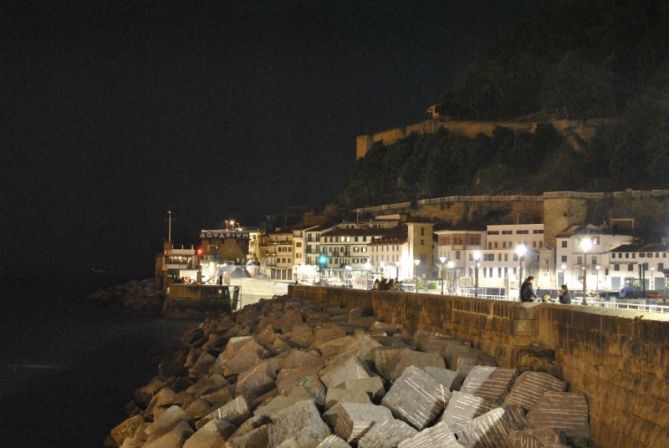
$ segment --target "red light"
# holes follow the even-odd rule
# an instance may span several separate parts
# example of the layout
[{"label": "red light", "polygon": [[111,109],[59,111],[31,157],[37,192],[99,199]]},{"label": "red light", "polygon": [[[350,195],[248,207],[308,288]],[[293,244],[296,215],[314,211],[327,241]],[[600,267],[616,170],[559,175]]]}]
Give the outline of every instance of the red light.
[{"label": "red light", "polygon": [[198,256],[201,256],[203,254],[203,250],[202,248],[198,248],[196,252]]}]

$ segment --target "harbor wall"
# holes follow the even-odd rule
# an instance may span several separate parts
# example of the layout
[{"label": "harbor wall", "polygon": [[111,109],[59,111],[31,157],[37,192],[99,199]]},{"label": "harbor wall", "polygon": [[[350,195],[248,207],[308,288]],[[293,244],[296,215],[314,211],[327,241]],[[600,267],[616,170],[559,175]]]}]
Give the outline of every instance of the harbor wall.
[{"label": "harbor wall", "polygon": [[501,366],[552,370],[569,383],[572,390],[584,393],[588,399],[593,440],[597,448],[669,446],[669,316],[628,311],[585,308],[575,305],[529,304],[458,297],[381,291],[372,291],[291,285],[288,295],[311,299],[333,306],[373,308],[375,316],[382,321],[401,324],[411,331],[424,330],[446,333],[471,343],[496,359]]}]

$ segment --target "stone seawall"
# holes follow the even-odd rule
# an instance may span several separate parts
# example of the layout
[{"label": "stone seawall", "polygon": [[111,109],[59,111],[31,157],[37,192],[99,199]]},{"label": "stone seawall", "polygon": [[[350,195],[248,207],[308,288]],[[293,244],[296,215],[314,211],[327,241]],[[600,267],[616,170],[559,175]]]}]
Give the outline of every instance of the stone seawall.
[{"label": "stone seawall", "polygon": [[586,394],[589,403],[592,434],[595,445],[602,448],[627,447],[669,447],[669,317],[619,310],[584,309],[578,306],[526,304],[444,296],[301,286],[290,286],[289,295],[316,300],[323,303],[348,307],[372,306],[376,318],[389,323],[399,323],[412,330],[429,330],[449,333],[457,338],[467,340],[497,360],[499,365],[555,371],[563,379],[570,382],[572,390]]}]

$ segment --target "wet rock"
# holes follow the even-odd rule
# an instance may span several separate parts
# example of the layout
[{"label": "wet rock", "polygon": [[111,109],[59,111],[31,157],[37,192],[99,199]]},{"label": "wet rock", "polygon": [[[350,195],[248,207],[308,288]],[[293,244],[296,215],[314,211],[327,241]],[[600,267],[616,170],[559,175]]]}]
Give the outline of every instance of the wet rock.
[{"label": "wet rock", "polygon": [[552,448],[556,448],[561,446],[566,447],[566,439],[564,435],[550,428],[543,428],[541,429],[527,429],[512,431],[510,434],[510,445],[514,448],[543,448],[547,447]]},{"label": "wet rock", "polygon": [[458,391],[454,391],[451,396],[448,402],[440,421],[446,423],[451,432],[457,433],[461,430],[463,426],[476,417],[490,410],[492,406],[485,399],[466,393]]},{"label": "wet rock", "polygon": [[[334,359],[340,354],[341,354],[346,347],[352,344],[354,337],[352,336],[342,336],[342,337],[318,343],[314,343],[312,347],[318,350],[325,361],[329,362]],[[341,357],[347,357],[344,353]]]},{"label": "wet rock", "polygon": [[293,349],[281,361],[281,369],[295,369],[316,368],[320,368],[324,366],[324,361],[319,355],[314,352],[310,352]]},{"label": "wet rock", "polygon": [[328,366],[319,373],[321,380],[328,388],[337,386],[346,382],[347,381],[370,377],[371,375],[364,365],[359,361],[357,357],[353,356],[342,363]]},{"label": "wet rock", "polygon": [[[365,392],[373,400],[383,397],[386,392],[382,379],[377,376],[345,381],[343,388],[351,390],[357,390]],[[341,383],[340,385],[336,387],[342,387]]]},{"label": "wet rock", "polygon": [[399,443],[416,435],[417,433],[416,429],[404,422],[396,419],[392,419],[376,423],[370,429],[358,442],[358,448],[395,448]]},{"label": "wet rock", "polygon": [[445,423],[440,423],[429,428],[424,429],[412,437],[399,443],[398,448],[464,448],[464,446],[460,444],[452,432]]},{"label": "wet rock", "polygon": [[198,430],[189,438],[188,438],[182,448],[218,448],[222,447],[225,441],[231,436],[235,429],[235,426],[223,420],[214,419],[205,425]]},{"label": "wet rock", "polygon": [[146,406],[149,404],[153,397],[161,389],[165,386],[166,382],[163,378],[158,377],[154,377],[149,383],[135,391],[135,398],[137,402]]},{"label": "wet rock", "polygon": [[496,403],[501,404],[508,392],[511,384],[517,373],[516,369],[509,369],[486,366],[475,366],[467,376],[460,390],[460,391],[481,397],[492,403]]},{"label": "wet rock", "polygon": [[195,378],[203,376],[207,374],[216,360],[216,358],[207,352],[203,352],[198,358],[194,364],[188,369],[188,373],[190,376]]},{"label": "wet rock", "polygon": [[350,448],[350,445],[345,441],[339,437],[335,435],[330,435],[323,440],[316,448]]},{"label": "wet rock", "polygon": [[238,426],[251,416],[249,408],[247,403],[243,396],[240,396],[220,407],[199,421],[198,422],[198,428],[214,419],[221,419]]},{"label": "wet rock", "polygon": [[210,404],[206,401],[202,399],[196,399],[191,403],[184,409],[192,418],[196,420],[206,416],[211,412],[212,408]]},{"label": "wet rock", "polygon": [[293,344],[299,347],[305,348],[313,344],[315,338],[314,333],[312,329],[309,325],[303,324],[298,324],[293,327],[291,332],[286,335],[288,341]]},{"label": "wet rock", "polygon": [[404,349],[400,351],[395,359],[395,365],[391,374],[390,380],[393,381],[401,376],[406,368],[410,366],[421,367],[433,367],[444,368],[445,364],[443,359],[441,356],[430,353],[424,353],[408,349]]},{"label": "wet rock", "polygon": [[181,407],[174,405],[165,410],[155,421],[147,426],[145,430],[149,441],[153,440],[172,430],[180,421],[189,422],[193,419],[189,414],[184,411]]},{"label": "wet rock", "polygon": [[207,394],[211,393],[224,387],[228,385],[228,383],[222,375],[218,374],[211,374],[199,380],[193,385],[186,389],[187,391],[197,397],[200,397]]},{"label": "wet rock", "polygon": [[364,390],[353,390],[342,388],[328,388],[325,403],[325,409],[328,409],[340,402],[347,402],[371,404],[369,396]]},{"label": "wet rock", "polygon": [[427,373],[435,379],[439,383],[444,386],[448,390],[454,390],[456,385],[457,372],[449,369],[444,368],[432,367],[428,366],[423,369]]},{"label": "wet rock", "polygon": [[348,442],[355,442],[366,433],[375,422],[382,422],[393,418],[389,409],[383,406],[342,402],[337,407],[337,412],[335,421],[334,432],[340,437]]},{"label": "wet rock", "polygon": [[168,387],[164,387],[157,392],[151,400],[148,405],[146,411],[149,414],[153,414],[155,407],[165,407],[177,404],[179,404],[179,398],[177,394]]},{"label": "wet rock", "polygon": [[526,424],[524,411],[521,407],[512,405],[506,408],[496,408],[482,415],[477,417],[465,424],[460,433],[463,445],[479,448],[500,448],[511,447],[510,436],[511,432],[523,428]]},{"label": "wet rock", "polygon": [[439,415],[444,408],[445,403],[450,397],[450,391],[423,370],[414,366],[409,366],[393,385],[383,399],[382,404],[390,409],[395,417],[405,421],[419,430],[423,429]]},{"label": "wet rock", "polygon": [[233,399],[232,389],[231,386],[226,386],[202,396],[201,398],[210,404],[211,407],[216,408],[221,406],[227,403]]},{"label": "wet rock", "polygon": [[143,417],[140,415],[135,415],[125,420],[111,430],[110,434],[112,438],[117,445],[121,445],[126,438],[132,437],[137,429],[143,421]]},{"label": "wet rock", "polygon": [[532,408],[540,399],[544,393],[551,391],[556,392],[565,392],[567,385],[565,382],[551,375],[541,372],[533,372],[529,371],[523,373],[516,379],[510,392],[506,397],[504,401],[504,405],[519,405],[528,410]]},{"label": "wet rock", "polygon": [[563,432],[568,439],[589,439],[590,435],[590,430],[588,422],[588,405],[585,396],[579,393],[559,392],[547,392],[542,395],[540,400],[531,408],[527,415],[528,428],[533,429],[550,428],[556,431]]},{"label": "wet rock", "polygon": [[225,448],[253,448],[268,447],[268,425],[264,425],[238,436],[234,436],[226,441]]},{"label": "wet rock", "polygon": [[272,390],[275,386],[274,378],[275,374],[274,370],[268,362],[263,362],[240,374],[237,380],[236,387],[236,396],[243,395],[246,399],[250,401]]},{"label": "wet rock", "polygon": [[185,439],[189,437],[193,432],[193,431],[190,425],[184,421],[179,421],[170,431],[151,441],[149,441],[143,445],[143,448],[181,448]]},{"label": "wet rock", "polygon": [[[268,428],[268,447],[275,447],[290,438],[294,436],[296,432],[302,432],[302,436],[296,438],[311,441],[310,445],[315,446],[331,433],[327,425],[323,422],[317,409],[312,401],[306,400],[294,404],[274,414],[271,418],[272,422]],[[307,445],[300,441],[300,445]]]}]

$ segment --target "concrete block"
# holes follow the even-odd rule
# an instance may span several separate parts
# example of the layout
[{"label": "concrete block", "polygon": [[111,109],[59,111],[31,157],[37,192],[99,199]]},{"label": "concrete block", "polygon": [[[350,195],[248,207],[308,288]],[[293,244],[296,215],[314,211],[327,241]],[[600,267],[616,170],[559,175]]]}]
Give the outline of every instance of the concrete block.
[{"label": "concrete block", "polygon": [[514,369],[509,369],[486,366],[475,366],[467,376],[460,390],[463,392],[481,397],[492,403],[496,403],[501,404],[508,392],[511,384],[518,372]]},{"label": "concrete block", "polygon": [[541,398],[543,394],[550,391],[557,392],[564,392],[567,387],[567,383],[547,373],[527,371],[521,374],[515,381],[511,390],[504,400],[504,405],[518,405],[527,410],[531,409]]},{"label": "concrete block", "polygon": [[232,434],[236,428],[235,426],[223,420],[212,420],[198,430],[189,438],[188,438],[182,448],[218,448],[222,447],[224,443]]},{"label": "concrete block", "polygon": [[[296,437],[296,442],[301,446],[306,444],[302,442],[298,442],[299,439],[314,441],[308,445],[315,446],[330,434],[330,430],[327,425],[323,422],[319,413],[313,402],[309,400],[305,400],[296,403],[276,413],[270,417],[272,421],[268,428],[268,448],[276,447],[291,437]],[[304,433],[297,436],[294,434],[302,432]]]},{"label": "concrete block", "polygon": [[391,374],[390,380],[393,381],[401,376],[406,368],[410,366],[421,367],[431,367],[444,368],[445,366],[444,359],[439,355],[431,353],[425,353],[407,349],[404,349],[400,351],[395,359],[395,364]]},{"label": "concrete block", "polygon": [[238,425],[251,416],[247,402],[243,396],[240,396],[220,407],[210,414],[199,421],[198,422],[198,428],[214,419],[221,419],[226,421],[235,425]]},{"label": "concrete block", "polygon": [[357,442],[371,427],[376,422],[381,422],[393,418],[390,410],[386,407],[367,404],[363,404],[343,402],[337,405],[337,412],[335,421],[334,432],[340,437],[348,442]]},{"label": "concrete block", "polygon": [[511,447],[510,440],[510,436],[511,432],[525,427],[526,423],[524,410],[518,406],[510,406],[506,408],[496,408],[482,415],[475,418],[463,426],[460,433],[460,441],[466,446],[481,448],[500,448]]},{"label": "concrete block", "polygon": [[370,377],[371,375],[364,365],[354,356],[352,356],[342,363],[328,366],[319,373],[321,380],[328,388],[337,386],[343,384],[347,381]]},{"label": "concrete block", "polygon": [[395,417],[405,421],[420,430],[434,420],[444,408],[445,403],[450,397],[450,391],[423,370],[414,366],[409,366],[393,385],[383,399],[382,404],[390,409]]},{"label": "concrete block", "polygon": [[464,446],[460,444],[452,432],[445,423],[442,422],[418,432],[416,435],[399,443],[398,448],[464,448]]},{"label": "concrete block", "polygon": [[457,376],[457,372],[449,369],[444,368],[432,367],[428,366],[423,369],[439,383],[444,386],[448,390],[454,390],[455,381]]},{"label": "concrete block", "polygon": [[350,445],[345,441],[339,437],[335,435],[330,435],[321,442],[316,448],[350,448]]},{"label": "concrete block", "polygon": [[393,419],[375,423],[371,428],[358,442],[358,448],[395,448],[401,442],[412,437],[418,433],[415,428],[400,420]]},{"label": "concrete block", "polygon": [[340,402],[350,402],[357,403],[372,404],[368,395],[364,390],[339,388],[328,388],[325,403],[325,409],[328,409]]},{"label": "concrete block", "polygon": [[441,422],[446,423],[451,431],[455,433],[459,433],[463,426],[476,417],[483,414],[491,409],[491,404],[482,398],[462,392],[454,391],[451,397],[441,418]]},{"label": "concrete block", "polygon": [[562,432],[569,438],[582,438],[586,439],[590,437],[590,429],[588,421],[588,404],[584,395],[579,393],[561,392],[547,392],[542,395],[540,400],[531,408],[527,415],[528,428],[532,429],[549,428]]}]

